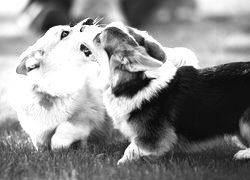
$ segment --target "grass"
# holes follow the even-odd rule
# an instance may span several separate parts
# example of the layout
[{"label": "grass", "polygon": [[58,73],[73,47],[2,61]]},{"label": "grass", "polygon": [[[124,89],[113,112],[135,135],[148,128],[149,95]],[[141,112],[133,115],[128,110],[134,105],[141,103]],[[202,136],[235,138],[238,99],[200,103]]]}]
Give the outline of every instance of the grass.
[{"label": "grass", "polygon": [[235,152],[237,152],[237,148],[228,145],[223,143],[218,147],[198,153],[186,154],[188,153],[175,153],[171,152],[167,154],[159,159],[143,159],[137,162],[121,166],[116,165],[117,160],[121,157],[124,150],[127,144],[126,142],[118,142],[105,146],[101,146],[90,144],[86,147],[79,149],[62,150],[57,152],[43,151],[36,151],[33,147],[26,134],[21,129],[18,123],[6,123],[0,127],[0,179],[73,179],[100,179],[104,180],[131,179],[141,179],[145,180],[160,179],[177,180],[181,179],[190,180],[198,180],[235,179],[248,180],[250,177],[250,161],[236,161],[232,159]]},{"label": "grass", "polygon": [[[86,147],[77,150],[73,149],[59,151],[57,152],[42,151],[37,152],[33,147],[28,137],[21,129],[18,123],[14,121],[7,121],[7,119],[13,119],[13,112],[7,105],[4,98],[8,76],[13,69],[17,56],[39,37],[36,35],[27,33],[17,36],[2,36],[0,31],[0,122],[5,121],[0,127],[0,179],[94,179],[113,180],[122,179],[137,179],[150,180],[154,179],[183,180],[198,180],[202,179],[206,180],[233,179],[250,180],[250,161],[236,161],[232,158],[238,149],[230,146],[222,142],[221,145],[209,150],[203,152],[190,154],[182,153],[175,153],[171,152],[157,160],[145,159],[123,166],[116,166],[116,162],[122,155],[128,143],[119,141],[103,146],[90,144]],[[247,16],[228,19],[208,19],[204,21],[189,23],[156,24],[155,22],[151,22],[149,27],[141,28],[147,30],[164,45],[169,47],[182,46],[187,47],[195,51],[199,59],[201,67],[211,66],[217,64],[235,61],[245,61],[250,60],[250,18]]]}]

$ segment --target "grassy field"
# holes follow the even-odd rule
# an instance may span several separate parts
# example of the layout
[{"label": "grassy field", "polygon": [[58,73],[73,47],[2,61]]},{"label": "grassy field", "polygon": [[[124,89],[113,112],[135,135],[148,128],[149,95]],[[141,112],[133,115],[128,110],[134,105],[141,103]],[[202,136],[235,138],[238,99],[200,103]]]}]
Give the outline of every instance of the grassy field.
[{"label": "grassy field", "polygon": [[[1,21],[0,44],[0,122],[2,122],[0,128],[0,179],[108,179],[145,179],[143,180],[160,179],[176,180],[183,179],[190,180],[233,179],[250,180],[250,161],[234,161],[232,157],[237,152],[237,148],[230,146],[223,142],[218,147],[198,153],[188,154],[171,152],[157,160],[143,159],[137,162],[123,166],[117,167],[116,162],[122,155],[127,143],[118,141],[108,145],[104,146],[89,144],[87,147],[79,149],[71,149],[53,153],[48,151],[42,152],[38,152],[33,148],[29,139],[26,134],[22,131],[18,123],[11,120],[15,119],[15,114],[7,104],[5,97],[7,84],[10,74],[14,72],[15,62],[18,55],[37,39],[38,35],[28,33],[10,34],[18,30],[8,27],[10,26]],[[227,62],[238,61],[245,61],[250,60],[250,17],[239,17],[230,19],[226,18],[215,19],[211,19],[199,22],[187,23],[156,24],[152,22],[143,29],[147,30],[163,44],[170,47],[179,46],[187,47],[195,51],[200,61],[201,68]]]},{"label": "grassy field", "polygon": [[65,150],[53,153],[48,151],[38,152],[33,148],[31,143],[26,135],[21,129],[18,123],[11,124],[5,123],[0,130],[0,179],[73,179],[100,179],[104,180],[131,179],[137,179],[150,180],[155,179],[182,180],[200,180],[225,179],[229,180],[234,179],[249,180],[250,176],[250,161],[236,161],[232,159],[234,153],[237,152],[237,148],[231,147],[224,143],[217,147],[203,152],[188,154],[171,152],[157,160],[143,159],[137,162],[122,166],[116,166],[116,162],[121,156],[127,144],[126,142],[117,142],[113,144],[102,146],[91,144],[84,148]]}]

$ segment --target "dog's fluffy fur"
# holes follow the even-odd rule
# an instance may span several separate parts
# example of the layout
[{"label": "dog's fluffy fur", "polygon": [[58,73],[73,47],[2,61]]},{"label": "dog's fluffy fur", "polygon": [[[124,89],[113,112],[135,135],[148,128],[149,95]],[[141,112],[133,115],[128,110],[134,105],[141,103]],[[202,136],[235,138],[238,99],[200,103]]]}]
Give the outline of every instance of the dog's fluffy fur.
[{"label": "dog's fluffy fur", "polygon": [[[13,86],[9,95],[11,104],[16,111],[21,125],[31,138],[33,144],[37,148],[50,145],[52,149],[67,148],[76,140],[85,140],[93,129],[99,129],[108,123],[104,119],[105,111],[103,107],[100,88],[107,80],[103,74],[99,75],[99,67],[96,63],[90,62],[95,58],[91,55],[86,57],[81,49],[81,45],[89,45],[88,49],[95,49],[91,46],[93,38],[104,28],[96,26],[89,26],[88,22],[88,18],[73,27],[65,26],[57,26],[52,28],[41,38],[33,45],[26,50],[19,58],[17,69],[18,74],[13,82]],[[182,60],[181,58],[176,58],[180,51],[175,54],[173,51],[167,51],[153,38],[145,32],[127,26],[126,28],[130,35],[136,39],[137,43],[144,47],[151,56],[165,62],[166,59],[172,61],[171,57],[175,57],[175,61]],[[198,62],[196,56],[186,56],[184,62],[176,64],[177,66],[191,64],[196,66]],[[61,39],[63,30],[69,33],[65,38]]]},{"label": "dog's fluffy fur", "polygon": [[20,57],[18,62],[16,79],[13,83],[12,91],[10,94],[10,100],[12,105],[16,111],[22,128],[29,134],[33,144],[37,149],[51,142],[51,149],[68,148],[74,142],[78,140],[86,140],[90,133],[93,129],[104,130],[103,125],[105,122],[105,109],[102,102],[102,95],[101,90],[96,81],[99,75],[99,68],[95,62],[91,61],[92,55],[87,56],[80,49],[82,42],[92,39],[91,35],[97,34],[101,28],[94,26],[89,33],[86,29],[82,29],[81,36],[81,40],[76,33],[72,33],[75,28],[83,27],[85,20],[72,28],[68,26],[56,26],[47,31],[45,35],[39,39],[36,43],[27,49]]},{"label": "dog's fluffy fur", "polygon": [[235,156],[236,159],[250,158],[250,149],[248,149],[250,141],[249,107],[250,103],[250,63],[246,62],[232,63],[205,69],[196,69],[190,66],[183,66],[178,69],[171,63],[167,60],[164,64],[150,56],[146,49],[139,46],[134,37],[130,35],[125,27],[120,24],[111,24],[95,37],[93,43],[95,47],[94,51],[98,61],[102,67],[102,71],[106,72],[109,81],[104,93],[104,103],[110,116],[111,116],[115,127],[121,131],[131,142],[118,164],[137,159],[142,156],[154,155],[158,156],[176,147],[186,150],[194,149],[198,150],[203,148],[204,142],[226,134],[237,134],[242,143],[246,149],[239,151]]}]

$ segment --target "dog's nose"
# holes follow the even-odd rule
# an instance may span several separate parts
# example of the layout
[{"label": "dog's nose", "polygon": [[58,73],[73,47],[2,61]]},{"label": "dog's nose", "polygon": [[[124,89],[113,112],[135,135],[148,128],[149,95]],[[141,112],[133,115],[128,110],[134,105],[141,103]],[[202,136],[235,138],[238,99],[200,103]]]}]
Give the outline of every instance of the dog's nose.
[{"label": "dog's nose", "polygon": [[93,25],[94,24],[94,20],[90,18],[88,18],[81,24],[84,25]]},{"label": "dog's nose", "polygon": [[85,24],[86,25],[94,25],[94,20],[90,18],[88,18],[82,23],[82,27],[80,28],[80,32],[83,32]]}]

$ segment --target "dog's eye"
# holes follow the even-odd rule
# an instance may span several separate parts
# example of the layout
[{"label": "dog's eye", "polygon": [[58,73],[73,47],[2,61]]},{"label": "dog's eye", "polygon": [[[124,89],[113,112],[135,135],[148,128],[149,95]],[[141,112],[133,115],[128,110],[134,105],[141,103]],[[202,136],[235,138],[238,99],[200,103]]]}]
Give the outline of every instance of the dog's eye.
[{"label": "dog's eye", "polygon": [[61,40],[69,35],[69,31],[62,31],[60,39],[61,39]]},{"label": "dog's eye", "polygon": [[93,53],[83,44],[81,44],[80,47],[80,51],[83,51],[86,57],[88,57]]}]

